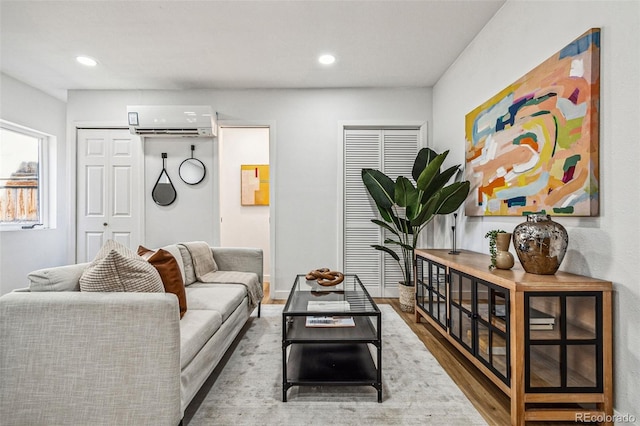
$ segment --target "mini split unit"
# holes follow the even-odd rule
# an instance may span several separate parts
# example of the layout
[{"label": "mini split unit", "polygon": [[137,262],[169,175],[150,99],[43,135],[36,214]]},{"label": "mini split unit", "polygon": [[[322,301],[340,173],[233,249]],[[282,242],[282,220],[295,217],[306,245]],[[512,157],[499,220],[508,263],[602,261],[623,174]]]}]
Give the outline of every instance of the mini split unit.
[{"label": "mini split unit", "polygon": [[210,106],[158,106],[146,105],[144,106],[127,106],[129,128],[132,134],[143,136],[162,137],[217,137],[217,127],[216,118]]}]

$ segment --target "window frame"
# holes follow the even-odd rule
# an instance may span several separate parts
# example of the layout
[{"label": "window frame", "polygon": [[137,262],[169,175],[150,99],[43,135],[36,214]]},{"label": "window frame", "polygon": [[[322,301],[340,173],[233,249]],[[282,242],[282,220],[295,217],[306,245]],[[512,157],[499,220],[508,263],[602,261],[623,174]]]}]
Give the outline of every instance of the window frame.
[{"label": "window frame", "polygon": [[55,186],[55,175],[50,172],[54,169],[50,163],[51,159],[56,157],[52,154],[55,144],[55,137],[49,134],[5,120],[0,119],[0,128],[34,138],[38,139],[38,192],[39,220],[35,225],[31,222],[0,222],[0,232],[9,231],[24,231],[55,228],[55,220],[51,203],[54,198],[53,193]]}]

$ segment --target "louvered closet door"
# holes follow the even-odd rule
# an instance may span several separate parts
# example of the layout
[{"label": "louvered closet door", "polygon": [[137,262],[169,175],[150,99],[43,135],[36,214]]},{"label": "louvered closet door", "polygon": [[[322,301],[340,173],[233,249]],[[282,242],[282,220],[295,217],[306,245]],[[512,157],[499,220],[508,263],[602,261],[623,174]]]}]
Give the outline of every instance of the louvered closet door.
[{"label": "louvered closet door", "polygon": [[361,179],[361,169],[366,168],[379,169],[395,180],[397,176],[402,175],[410,178],[412,165],[418,148],[419,130],[346,129],[344,133],[344,177],[344,268],[346,273],[358,275],[373,297],[396,296],[398,283],[403,278],[396,262],[389,256],[373,249],[371,244],[382,244],[386,236],[379,227],[371,222],[371,218],[379,218],[379,214]]},{"label": "louvered closet door", "polygon": [[368,195],[361,178],[361,169],[366,168],[380,168],[382,155],[381,151],[382,135],[380,130],[345,130],[344,139],[345,156],[344,219],[344,260],[345,272],[349,274],[357,274],[372,296],[376,297],[381,295],[380,277],[382,272],[381,267],[381,259],[379,253],[371,247],[371,244],[380,244],[380,228],[369,220],[378,215],[375,205]]},{"label": "louvered closet door", "polygon": [[[408,177],[415,186],[415,182],[412,177],[412,170],[418,148],[419,130],[385,130],[383,136],[383,160],[382,171],[388,176],[395,181],[398,176]],[[395,296],[398,291],[398,283],[404,280],[403,275],[396,261],[388,255],[384,253],[383,260],[383,296]],[[402,259],[402,255],[399,249],[394,245],[390,246]],[[384,230],[384,238],[396,237],[388,231]]]}]

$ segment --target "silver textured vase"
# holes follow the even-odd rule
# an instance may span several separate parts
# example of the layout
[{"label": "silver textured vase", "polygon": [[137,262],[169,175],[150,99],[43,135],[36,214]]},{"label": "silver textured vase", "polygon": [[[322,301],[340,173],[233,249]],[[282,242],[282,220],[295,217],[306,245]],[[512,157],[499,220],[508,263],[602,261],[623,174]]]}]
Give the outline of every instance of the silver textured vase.
[{"label": "silver textured vase", "polygon": [[558,269],[565,255],[568,244],[568,235],[566,229],[558,223],[553,221],[549,215],[545,214],[531,214],[527,216],[527,221],[516,226],[513,231],[513,242],[516,253],[525,271],[529,273],[545,275],[550,275],[555,273]]}]

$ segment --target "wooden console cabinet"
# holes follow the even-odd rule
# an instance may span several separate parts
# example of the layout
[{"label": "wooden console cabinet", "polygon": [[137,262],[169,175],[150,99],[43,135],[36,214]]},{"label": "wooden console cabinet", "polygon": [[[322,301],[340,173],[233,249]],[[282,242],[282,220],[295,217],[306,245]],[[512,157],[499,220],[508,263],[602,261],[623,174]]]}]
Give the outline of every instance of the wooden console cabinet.
[{"label": "wooden console cabinet", "polygon": [[511,425],[524,425],[526,421],[572,421],[588,419],[604,419],[603,424],[609,424],[613,414],[612,379],[612,282],[561,272],[551,275],[527,274],[518,264],[510,270],[489,270],[490,259],[488,255],[466,251],[454,256],[446,250],[420,250],[416,253],[416,321],[425,318],[490,379],[511,398]]}]

